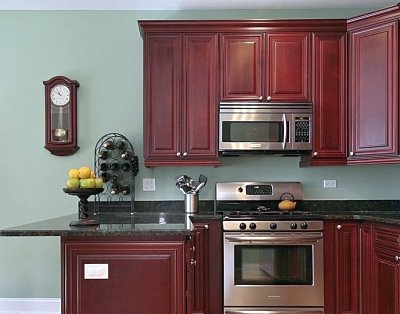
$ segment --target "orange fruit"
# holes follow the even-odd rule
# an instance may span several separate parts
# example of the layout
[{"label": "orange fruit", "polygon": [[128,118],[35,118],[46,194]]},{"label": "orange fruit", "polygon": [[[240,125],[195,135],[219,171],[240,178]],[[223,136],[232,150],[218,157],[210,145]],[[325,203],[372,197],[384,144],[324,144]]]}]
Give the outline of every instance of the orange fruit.
[{"label": "orange fruit", "polygon": [[84,166],[80,168],[79,169],[79,178],[82,179],[86,179],[90,178],[91,174],[91,170],[92,171],[89,167],[85,166]]}]

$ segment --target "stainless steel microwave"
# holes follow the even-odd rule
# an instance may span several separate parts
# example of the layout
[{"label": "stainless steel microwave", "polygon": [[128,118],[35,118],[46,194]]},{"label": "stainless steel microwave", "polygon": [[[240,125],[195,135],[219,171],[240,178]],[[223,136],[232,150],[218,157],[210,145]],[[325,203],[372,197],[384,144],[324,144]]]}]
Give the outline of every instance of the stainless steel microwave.
[{"label": "stainless steel microwave", "polygon": [[242,153],[299,153],[312,150],[312,103],[301,104],[283,103],[262,103],[240,102],[221,102],[219,109],[219,150],[222,155],[238,155]]}]

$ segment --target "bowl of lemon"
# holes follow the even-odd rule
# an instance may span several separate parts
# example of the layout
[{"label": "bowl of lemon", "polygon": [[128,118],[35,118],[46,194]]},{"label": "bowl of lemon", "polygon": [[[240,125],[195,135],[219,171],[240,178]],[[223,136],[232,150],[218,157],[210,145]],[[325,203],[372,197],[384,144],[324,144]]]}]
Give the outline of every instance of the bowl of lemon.
[{"label": "bowl of lemon", "polygon": [[94,226],[98,226],[98,221],[94,219],[89,219],[88,206],[88,199],[91,195],[95,195],[100,193],[104,191],[103,184],[104,184],[102,178],[96,178],[94,171],[88,166],[82,166],[84,167],[70,169],[68,173],[69,178],[66,183],[66,188],[63,188],[63,190],[66,194],[77,196],[79,199],[79,220],[70,222],[70,226],[88,226],[86,227]]}]

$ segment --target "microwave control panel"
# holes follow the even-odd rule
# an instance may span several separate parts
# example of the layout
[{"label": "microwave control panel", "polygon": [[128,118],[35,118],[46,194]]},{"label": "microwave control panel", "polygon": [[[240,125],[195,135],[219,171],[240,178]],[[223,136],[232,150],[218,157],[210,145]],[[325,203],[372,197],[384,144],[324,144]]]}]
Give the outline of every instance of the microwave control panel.
[{"label": "microwave control panel", "polygon": [[310,117],[295,117],[295,142],[298,143],[310,143],[310,138],[311,122]]}]

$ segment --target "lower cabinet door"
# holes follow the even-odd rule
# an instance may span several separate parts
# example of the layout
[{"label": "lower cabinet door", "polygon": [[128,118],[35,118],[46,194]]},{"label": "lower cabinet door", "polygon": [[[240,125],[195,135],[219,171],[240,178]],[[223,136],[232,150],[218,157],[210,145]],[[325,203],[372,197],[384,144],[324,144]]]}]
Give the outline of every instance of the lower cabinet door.
[{"label": "lower cabinet door", "polygon": [[360,314],[359,297],[360,264],[359,225],[357,222],[338,221],[326,221],[324,224],[324,247],[325,297],[325,314]]},{"label": "lower cabinet door", "polygon": [[374,289],[373,294],[375,297],[375,302],[373,302],[373,313],[380,314],[380,313],[391,314],[399,314],[399,272],[399,265],[396,259],[396,252],[382,248],[375,247],[373,255],[374,273]]},{"label": "lower cabinet door", "polygon": [[122,314],[181,314],[185,313],[184,255],[185,241],[167,242],[147,242],[73,241],[66,241],[62,240],[63,258],[63,291],[62,314],[111,314],[115,313]]}]

